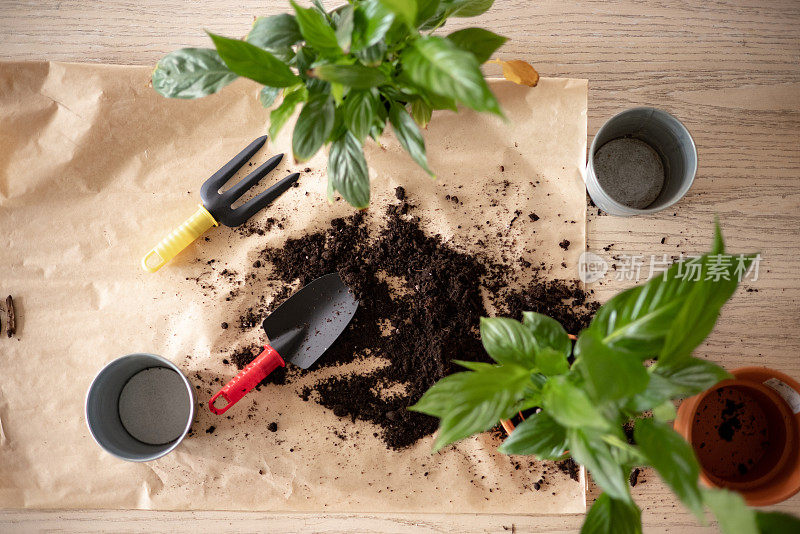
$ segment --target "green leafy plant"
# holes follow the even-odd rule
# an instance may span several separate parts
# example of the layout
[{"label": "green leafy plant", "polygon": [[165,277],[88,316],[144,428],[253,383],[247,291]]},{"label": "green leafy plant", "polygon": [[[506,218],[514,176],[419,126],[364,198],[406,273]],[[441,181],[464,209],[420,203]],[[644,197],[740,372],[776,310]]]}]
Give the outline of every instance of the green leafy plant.
[{"label": "green leafy plant", "polygon": [[[702,489],[699,483],[700,468],[690,445],[666,422],[675,417],[674,399],[696,394],[730,376],[718,365],[692,356],[692,352],[712,331],[724,303],[731,297],[738,284],[737,268],[748,268],[754,256],[735,257],[726,254],[718,225],[712,251],[696,259],[676,263],[662,275],[617,295],[600,308],[589,326],[579,334],[574,346],[562,326],[555,319],[527,311],[521,322],[507,318],[483,318],[480,325],[482,344],[495,363],[458,362],[469,370],[445,377],[428,390],[411,409],[440,418],[440,427],[434,446],[435,450],[491,427],[523,410],[538,408],[511,433],[498,450],[508,454],[533,455],[543,460],[558,460],[570,457],[587,468],[603,492],[586,515],[582,533],[641,533],[641,512],[629,493],[628,474],[636,466],[652,466],[687,508],[703,522],[705,506],[717,516],[721,529],[727,533],[778,532],[769,525],[794,525],[796,532],[800,523],[795,517],[752,511],[738,494],[718,489]],[[629,440],[623,430],[625,423],[634,424],[633,439]]]},{"label": "green leafy plant", "polygon": [[328,13],[318,0],[308,9],[290,1],[294,13],[257,18],[244,40],[232,39],[209,33],[215,48],[186,48],[172,52],[159,61],[152,76],[153,89],[168,98],[193,99],[213,94],[241,76],[264,85],[258,97],[263,106],[271,107],[280,95],[283,101],[270,113],[269,135],[274,138],[299,105],[302,106],[291,140],[295,160],[307,161],[324,146],[330,145],[328,164],[328,197],[338,191],[353,207],[367,207],[370,197],[369,174],[362,146],[370,137],[377,140],[389,123],[401,145],[428,174],[435,176],[427,162],[425,143],[419,127],[425,127],[436,109],[457,110],[457,104],[503,116],[498,104],[479,68],[507,39],[482,28],[465,28],[443,37],[431,34],[451,17],[474,17],[490,9],[494,0],[350,0],[347,4]]}]

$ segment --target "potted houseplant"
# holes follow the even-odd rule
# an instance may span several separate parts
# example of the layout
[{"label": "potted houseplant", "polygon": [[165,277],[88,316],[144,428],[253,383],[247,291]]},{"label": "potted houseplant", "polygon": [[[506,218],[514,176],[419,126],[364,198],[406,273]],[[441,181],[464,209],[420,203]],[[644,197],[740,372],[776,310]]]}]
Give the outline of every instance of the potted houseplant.
[{"label": "potted houseplant", "polygon": [[[363,147],[370,137],[376,141],[389,123],[400,144],[427,173],[434,175],[427,162],[425,143],[419,128],[425,128],[434,110],[457,110],[458,105],[502,116],[500,106],[483,77],[480,67],[507,39],[482,28],[466,28],[443,36],[431,35],[451,17],[474,17],[490,9],[494,0],[353,0],[329,12],[316,0],[311,8],[302,7],[291,0],[293,13],[258,18],[243,41],[209,33],[215,48],[186,48],[172,52],[159,61],[151,77],[154,90],[169,98],[194,99],[215,93],[239,77],[249,78],[264,86],[258,98],[265,107],[272,107],[280,95],[283,100],[270,113],[269,137],[274,138],[300,105],[301,109],[292,136],[292,150],[296,161],[308,160],[324,146],[330,145],[328,160],[328,197],[337,190],[348,203],[365,209],[370,200],[370,183]],[[501,63],[507,79],[533,86],[539,78],[532,66],[517,60]]]},{"label": "potted houseplant", "polygon": [[[521,411],[537,408],[503,441],[501,453],[533,455],[543,460],[573,459],[587,468],[602,492],[586,516],[582,532],[641,533],[641,512],[629,493],[628,474],[635,466],[652,466],[687,508],[703,522],[705,507],[710,508],[725,533],[785,532],[800,529],[800,522],[792,516],[756,511],[746,506],[744,499],[734,491],[700,487],[700,468],[691,446],[667,423],[676,417],[673,400],[698,393],[731,376],[716,364],[692,356],[692,352],[711,332],[722,307],[738,286],[737,269],[747,269],[754,257],[750,255],[727,255],[718,225],[711,253],[676,264],[656,278],[616,295],[598,310],[589,327],[580,332],[574,346],[559,322],[543,315],[526,311],[521,322],[507,318],[483,318],[480,327],[483,346],[496,363],[460,362],[468,371],[449,375],[432,386],[411,409],[440,418],[440,428],[434,443],[435,450],[491,427]],[[633,439],[628,439],[622,427],[633,423]]]}]

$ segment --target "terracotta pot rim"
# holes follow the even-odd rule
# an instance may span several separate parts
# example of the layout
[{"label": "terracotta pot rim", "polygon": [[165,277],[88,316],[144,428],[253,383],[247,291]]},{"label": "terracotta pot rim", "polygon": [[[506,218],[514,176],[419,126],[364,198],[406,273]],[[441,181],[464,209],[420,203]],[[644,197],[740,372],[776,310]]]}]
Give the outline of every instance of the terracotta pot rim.
[{"label": "terracotta pot rim", "polygon": [[673,427],[692,445],[692,429],[695,413],[701,402],[714,392],[724,387],[736,386],[748,388],[759,392],[772,402],[782,417],[786,434],[786,444],[778,461],[767,473],[751,481],[740,483],[726,481],[711,474],[701,465],[701,481],[711,487],[724,487],[740,492],[750,506],[763,506],[777,503],[787,499],[800,491],[800,427],[798,414],[794,413],[788,402],[775,390],[763,383],[772,378],[779,380],[800,393],[800,384],[787,375],[765,367],[750,366],[735,369],[731,373],[735,378],[723,381],[697,395],[683,400]]}]

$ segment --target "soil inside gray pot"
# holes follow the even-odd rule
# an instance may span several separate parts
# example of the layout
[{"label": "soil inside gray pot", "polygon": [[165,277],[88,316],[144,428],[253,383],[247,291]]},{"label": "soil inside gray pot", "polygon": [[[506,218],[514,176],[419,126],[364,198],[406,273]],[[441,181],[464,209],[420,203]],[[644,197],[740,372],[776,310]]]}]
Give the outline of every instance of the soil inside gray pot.
[{"label": "soil inside gray pot", "polygon": [[594,155],[594,168],[598,181],[608,195],[618,202],[632,208],[644,209],[654,202],[661,192],[665,181],[664,165],[657,151],[644,141],[630,137],[622,137],[610,141],[601,146]]}]

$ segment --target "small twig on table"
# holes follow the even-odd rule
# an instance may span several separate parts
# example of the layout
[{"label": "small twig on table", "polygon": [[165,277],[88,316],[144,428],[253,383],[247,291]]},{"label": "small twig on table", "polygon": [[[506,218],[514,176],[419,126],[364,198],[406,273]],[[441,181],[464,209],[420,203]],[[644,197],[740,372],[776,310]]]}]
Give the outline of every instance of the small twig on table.
[{"label": "small twig on table", "polygon": [[7,322],[6,329],[7,335],[10,339],[15,333],[16,329],[16,322],[14,306],[12,295],[8,295],[6,299],[5,303],[7,318]]}]

